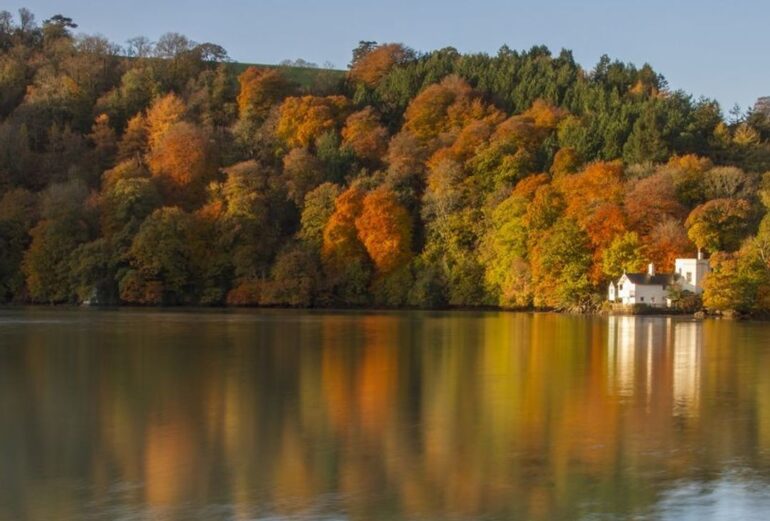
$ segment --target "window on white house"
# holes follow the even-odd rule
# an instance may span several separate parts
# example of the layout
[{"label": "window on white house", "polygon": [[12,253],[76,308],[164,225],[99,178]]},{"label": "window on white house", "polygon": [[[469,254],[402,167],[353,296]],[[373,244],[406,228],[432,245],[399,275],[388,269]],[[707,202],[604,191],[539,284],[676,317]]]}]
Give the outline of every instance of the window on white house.
[{"label": "window on white house", "polygon": [[643,302],[644,302],[644,297],[640,297],[640,301]]},{"label": "window on white house", "polygon": [[623,284],[619,284],[619,287],[618,285],[619,290],[623,290]]},{"label": "window on white house", "polygon": [[654,302],[655,302],[655,297],[651,297],[651,301]]},{"label": "window on white house", "polygon": [[691,283],[692,281],[692,274],[691,272],[687,272],[686,275],[686,279],[688,283]]}]

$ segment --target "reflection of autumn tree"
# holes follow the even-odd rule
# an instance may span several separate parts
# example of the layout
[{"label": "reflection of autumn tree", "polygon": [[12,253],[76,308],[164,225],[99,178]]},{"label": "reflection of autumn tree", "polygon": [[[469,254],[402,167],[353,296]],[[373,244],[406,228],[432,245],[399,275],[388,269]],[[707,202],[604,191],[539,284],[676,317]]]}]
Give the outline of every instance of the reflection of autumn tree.
[{"label": "reflection of autumn tree", "polygon": [[[4,454],[4,470],[18,479],[1,481],[0,504],[13,505],[11,518],[34,517],[20,513],[21,483],[33,494],[46,493],[34,470],[24,463],[45,439],[45,450],[38,455],[45,472],[87,476],[97,484],[91,494],[110,494],[110,484],[124,479],[141,486],[120,499],[140,513],[150,505],[168,513],[214,504],[230,504],[235,517],[250,518],[266,513],[302,517],[322,515],[325,508],[342,509],[353,519],[483,517],[542,519],[569,518],[593,501],[608,506],[609,513],[623,518],[647,511],[659,498],[666,485],[650,481],[651,475],[687,480],[720,473],[730,461],[742,460],[759,470],[768,438],[764,373],[770,369],[770,355],[755,346],[751,325],[721,321],[695,322],[632,317],[603,319],[545,314],[367,314],[199,314],[137,315],[120,313],[108,328],[86,338],[74,330],[56,331],[66,366],[51,356],[50,331],[35,329],[0,368],[0,402],[5,412],[25,426],[0,431],[0,447],[15,447],[22,457]],[[147,330],[159,328],[167,333],[164,343],[148,343]],[[58,511],[77,513],[78,505],[62,501]],[[82,439],[91,439],[93,447],[83,451]],[[331,506],[322,502],[325,497],[339,498]]]},{"label": "reflection of autumn tree", "polygon": [[187,479],[180,479],[180,475],[185,476],[192,476],[196,470],[194,462],[196,455],[196,447],[191,443],[189,426],[185,421],[185,417],[180,417],[160,424],[150,425],[146,433],[144,466],[146,470],[144,475],[146,500],[151,505],[168,506],[180,503],[190,496],[192,491],[188,487],[192,484]]}]

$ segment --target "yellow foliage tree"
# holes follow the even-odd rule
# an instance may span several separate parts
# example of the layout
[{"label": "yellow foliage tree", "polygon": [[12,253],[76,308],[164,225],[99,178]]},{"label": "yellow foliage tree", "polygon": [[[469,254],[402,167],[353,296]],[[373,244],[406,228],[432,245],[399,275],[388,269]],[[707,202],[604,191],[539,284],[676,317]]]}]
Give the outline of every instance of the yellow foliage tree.
[{"label": "yellow foliage tree", "polygon": [[173,125],[182,120],[186,110],[184,102],[172,92],[164,96],[156,99],[147,111],[146,118],[146,123],[148,131],[148,141],[151,148],[155,148],[164,135]]},{"label": "yellow foliage tree", "polygon": [[536,99],[533,103],[531,107],[520,115],[531,119],[537,127],[548,129],[555,129],[564,117],[568,115],[567,111],[551,104],[541,99]]}]

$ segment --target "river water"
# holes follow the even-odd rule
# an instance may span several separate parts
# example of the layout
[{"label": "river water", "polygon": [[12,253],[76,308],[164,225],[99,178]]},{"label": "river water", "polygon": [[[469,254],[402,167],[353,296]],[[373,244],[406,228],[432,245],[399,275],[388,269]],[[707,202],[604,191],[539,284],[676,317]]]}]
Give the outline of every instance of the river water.
[{"label": "river water", "polygon": [[654,317],[602,317],[492,312],[371,312],[116,310],[0,309],[0,520],[301,520],[694,519],[770,519],[770,323]]}]

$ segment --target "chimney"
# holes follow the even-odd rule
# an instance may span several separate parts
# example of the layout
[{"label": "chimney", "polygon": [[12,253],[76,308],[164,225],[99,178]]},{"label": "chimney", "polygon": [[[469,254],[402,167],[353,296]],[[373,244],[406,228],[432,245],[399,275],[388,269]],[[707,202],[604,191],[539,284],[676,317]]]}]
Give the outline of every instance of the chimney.
[{"label": "chimney", "polygon": [[654,263],[649,263],[648,266],[648,274],[651,276],[655,276],[655,268]]},{"label": "chimney", "polygon": [[699,247],[698,249],[697,256],[697,260],[703,260],[703,254],[701,249]]}]

